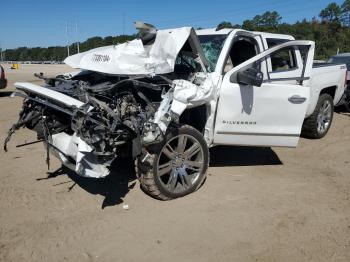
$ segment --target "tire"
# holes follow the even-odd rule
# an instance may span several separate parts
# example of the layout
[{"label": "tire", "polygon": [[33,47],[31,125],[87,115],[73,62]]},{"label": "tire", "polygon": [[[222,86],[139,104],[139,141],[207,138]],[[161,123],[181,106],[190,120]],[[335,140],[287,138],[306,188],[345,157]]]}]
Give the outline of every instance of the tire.
[{"label": "tire", "polygon": [[328,132],[331,126],[333,118],[334,111],[333,98],[328,94],[322,94],[320,96],[315,109],[313,113],[308,118],[304,120],[302,131],[302,135],[307,138],[315,139],[319,139],[324,137]]},{"label": "tire", "polygon": [[344,103],[344,105],[347,111],[350,112],[350,91],[349,86],[345,92],[346,92],[346,97]]},{"label": "tire", "polygon": [[169,200],[185,196],[196,191],[203,183],[206,177],[206,172],[209,165],[209,151],[206,143],[201,133],[189,125],[184,125],[178,128],[169,128],[164,140],[155,150],[153,147],[153,153],[149,149],[148,154],[144,154],[137,160],[138,174],[141,186],[144,192],[154,198],[161,200]]}]

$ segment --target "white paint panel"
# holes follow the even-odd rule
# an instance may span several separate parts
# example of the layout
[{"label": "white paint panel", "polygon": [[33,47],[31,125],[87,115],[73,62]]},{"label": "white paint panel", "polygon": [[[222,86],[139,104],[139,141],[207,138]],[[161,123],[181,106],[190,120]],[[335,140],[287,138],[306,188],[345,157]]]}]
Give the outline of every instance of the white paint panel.
[{"label": "white paint panel", "polygon": [[[242,135],[221,135],[215,134],[215,145],[227,145],[246,146],[248,145],[262,147],[268,147],[272,146],[281,147],[295,147],[294,145],[298,144],[299,137],[272,136],[258,136],[254,135],[250,136]],[[247,140],[248,138],[251,142],[247,145]]]},{"label": "white paint panel", "polygon": [[181,49],[189,37],[193,29],[190,27],[184,27],[173,29],[157,31],[155,42],[151,45],[144,46],[140,39],[136,39],[132,41],[121,44],[97,48],[68,57],[63,61],[71,67],[105,73],[107,74],[126,75],[159,74],[163,74],[173,72],[176,58]]},{"label": "white paint panel", "polygon": [[[218,107],[214,141],[215,144],[222,144],[227,139],[228,144],[242,145],[283,146],[288,146],[293,147],[297,145],[308,102],[309,94],[309,88],[303,86],[274,83],[264,84],[260,87],[252,86],[244,86],[229,82],[229,78],[227,75],[224,79]],[[305,97],[307,100],[301,104],[293,104],[287,100],[293,96]]]},{"label": "white paint panel", "polygon": [[19,90],[23,91],[27,93],[33,93],[60,103],[70,107],[71,106],[81,107],[84,103],[78,100],[66,95],[50,89],[37,85],[29,83],[20,82],[16,82],[18,83],[15,83],[15,87]]},{"label": "white paint panel", "polygon": [[[241,70],[245,70],[253,63],[260,60],[281,49],[290,46],[309,46],[309,51],[308,58],[305,69],[305,77],[310,77],[312,69],[312,64],[314,53],[314,43],[310,41],[291,41],[271,48],[248,60],[237,66],[225,75],[221,86],[217,112],[214,139],[214,144],[220,144],[227,140],[227,144],[242,145],[282,146],[295,147],[298,141],[307,107],[309,103],[310,93],[309,81],[304,81],[303,86],[294,84],[284,84],[277,81],[269,83],[263,83],[261,87],[245,85],[230,82],[230,76]],[[293,97],[304,99],[300,104],[289,100]]]}]

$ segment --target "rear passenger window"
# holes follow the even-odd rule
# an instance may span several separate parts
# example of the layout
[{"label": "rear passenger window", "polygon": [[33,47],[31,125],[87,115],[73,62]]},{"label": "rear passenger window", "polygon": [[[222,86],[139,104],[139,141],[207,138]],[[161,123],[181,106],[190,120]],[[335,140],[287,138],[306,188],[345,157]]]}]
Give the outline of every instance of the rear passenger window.
[{"label": "rear passenger window", "polygon": [[286,49],[282,49],[275,53],[271,55],[271,58],[272,72],[277,72],[295,69],[297,68],[295,56],[295,50],[292,48],[288,48]]},{"label": "rear passenger window", "polygon": [[[283,71],[296,69],[297,67],[296,59],[295,55],[295,51],[293,48],[289,47],[289,48],[282,49],[275,53],[271,55],[271,60],[272,72],[279,72]],[[268,46],[268,48],[270,48],[288,41],[289,40],[275,39],[266,39]]]}]

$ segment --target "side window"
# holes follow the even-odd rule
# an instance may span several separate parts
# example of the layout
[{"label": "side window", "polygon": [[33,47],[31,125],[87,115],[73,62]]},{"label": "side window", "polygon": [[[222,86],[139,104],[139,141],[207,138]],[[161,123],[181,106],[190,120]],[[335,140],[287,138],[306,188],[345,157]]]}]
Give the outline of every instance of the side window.
[{"label": "side window", "polygon": [[226,73],[231,70],[231,69],[244,62],[255,56],[259,53],[259,49],[257,44],[255,40],[247,37],[237,37],[239,38],[235,39],[230,49],[228,58],[227,58],[224,69],[224,73]]},{"label": "side window", "polygon": [[[297,57],[299,50],[304,50],[305,56],[307,60],[305,64],[307,64],[311,59],[306,57],[314,51],[314,43],[310,41],[292,41],[285,44],[281,47],[266,50],[246,64],[240,66],[230,76],[230,82],[246,85],[257,85],[264,82],[273,83],[279,81],[289,84],[302,86],[304,80],[309,80],[312,68],[308,67],[303,70],[304,68],[294,63],[302,59]],[[287,65],[283,64],[284,68],[274,68],[275,72],[282,72],[284,73],[272,75],[271,73],[272,69],[266,70],[266,67],[271,67],[264,62],[271,63],[271,58],[279,58],[284,61]],[[264,68],[260,72],[253,69],[259,69],[259,64]],[[288,69],[292,70],[294,71],[281,71]],[[263,73],[263,77],[261,77],[261,72]]]},{"label": "side window", "polygon": [[285,48],[287,49],[282,49],[275,53],[271,55],[271,58],[272,72],[278,72],[295,69],[297,68],[297,65],[295,55],[295,50],[292,48]]},{"label": "side window", "polygon": [[[270,56],[271,60],[272,72],[279,72],[288,70],[292,70],[297,68],[297,63],[295,53],[295,49],[291,47],[280,50]],[[268,48],[270,48],[288,41],[289,40],[279,39],[266,39],[268,46]]]}]

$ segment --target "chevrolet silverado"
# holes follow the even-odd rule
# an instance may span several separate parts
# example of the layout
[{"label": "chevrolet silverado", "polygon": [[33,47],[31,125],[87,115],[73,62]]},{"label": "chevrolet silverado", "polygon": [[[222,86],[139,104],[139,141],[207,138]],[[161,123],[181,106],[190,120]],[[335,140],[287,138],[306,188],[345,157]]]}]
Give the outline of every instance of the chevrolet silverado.
[{"label": "chevrolet silverado", "polygon": [[17,123],[11,127],[4,147],[17,128],[24,127],[36,131],[39,141],[43,140],[48,150],[60,159],[63,164],[82,176],[100,178],[110,174],[110,165],[118,157],[131,156],[135,159],[138,177],[144,191],[157,199],[168,200],[184,196],[197,190],[204,181],[209,163],[209,147],[219,145],[270,146],[296,147],[301,133],[313,139],[325,136],[331,126],[333,115],[333,106],[339,102],[343,94],[346,82],[346,65],[313,65],[315,45],[313,41],[295,41],[292,36],[257,32],[250,32],[238,29],[210,29],[198,30],[188,27],[165,30],[157,30],[149,24],[137,23],[139,38],[122,44],[98,48],[66,58],[65,63],[79,71],[50,78],[40,74],[36,75],[46,82],[41,86],[30,83],[16,83],[16,95],[24,98],[23,106]]}]

